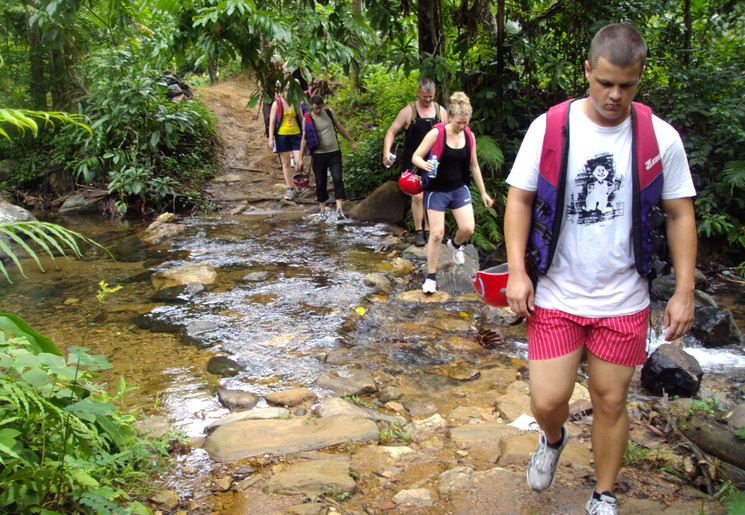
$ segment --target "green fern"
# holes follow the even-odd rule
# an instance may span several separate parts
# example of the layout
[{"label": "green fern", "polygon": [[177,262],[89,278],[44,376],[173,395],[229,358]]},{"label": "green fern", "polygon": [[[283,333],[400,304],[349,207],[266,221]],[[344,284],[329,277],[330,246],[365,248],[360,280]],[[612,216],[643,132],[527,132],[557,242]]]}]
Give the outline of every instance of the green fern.
[{"label": "green fern", "polygon": [[39,125],[36,120],[40,120],[46,125],[54,125],[55,121],[72,124],[85,129],[88,133],[92,135],[90,127],[84,122],[88,119],[83,115],[60,112],[52,112],[34,111],[23,109],[0,109],[0,136],[11,139],[8,133],[2,128],[2,124],[12,125],[23,132],[30,130],[34,135],[38,135]]},{"label": "green fern", "polygon": [[722,174],[722,182],[732,188],[732,190],[739,189],[745,189],[745,160],[739,160],[735,161],[730,161],[725,163]]},{"label": "green fern", "polygon": [[481,135],[476,137],[477,154],[480,166],[485,170],[489,171],[489,175],[494,175],[504,165],[505,159],[503,151],[492,137],[484,135]]}]

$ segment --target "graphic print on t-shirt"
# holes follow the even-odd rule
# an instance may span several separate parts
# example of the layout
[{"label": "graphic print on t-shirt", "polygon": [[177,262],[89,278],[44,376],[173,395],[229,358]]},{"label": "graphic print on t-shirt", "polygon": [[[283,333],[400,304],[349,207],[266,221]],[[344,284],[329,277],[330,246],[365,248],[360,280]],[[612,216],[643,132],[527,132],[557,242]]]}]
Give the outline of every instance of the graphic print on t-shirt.
[{"label": "graphic print on t-shirt", "polygon": [[623,178],[616,173],[616,167],[612,153],[601,153],[587,160],[575,179],[575,188],[576,196],[572,194],[567,214],[568,219],[575,219],[577,224],[583,225],[601,223],[622,215],[624,207],[623,202],[617,194],[623,183]]}]

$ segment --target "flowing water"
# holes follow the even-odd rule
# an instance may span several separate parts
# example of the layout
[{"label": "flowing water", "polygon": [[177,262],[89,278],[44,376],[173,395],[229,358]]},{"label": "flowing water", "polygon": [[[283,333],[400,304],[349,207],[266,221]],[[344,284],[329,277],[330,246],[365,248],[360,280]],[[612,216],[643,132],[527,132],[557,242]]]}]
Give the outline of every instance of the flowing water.
[{"label": "flowing water", "polygon": [[[503,312],[486,307],[476,297],[458,298],[442,305],[400,301],[396,295],[420,285],[415,273],[392,265],[396,250],[391,226],[353,222],[337,226],[303,211],[258,211],[242,216],[206,216],[181,219],[187,231],[160,245],[143,244],[144,225],[82,216],[49,220],[88,236],[110,249],[116,260],[100,250],[86,246],[83,259],[57,259],[57,268],[47,260],[44,274],[29,260],[24,260],[25,279],[13,268],[13,285],[3,281],[0,290],[0,309],[21,315],[33,327],[65,348],[83,344],[96,354],[103,354],[115,367],[101,376],[114,387],[122,375],[136,390],[126,395],[126,403],[146,414],[165,414],[189,436],[202,436],[204,426],[229,412],[217,402],[216,391],[219,386],[253,392],[260,396],[283,388],[314,387],[315,379],[324,372],[342,367],[360,367],[380,374],[415,377],[422,368],[442,366],[463,359],[476,368],[488,366],[520,366],[526,355],[524,325],[509,327]],[[203,292],[167,301],[155,300],[151,276],[158,271],[200,261],[213,263],[218,279]],[[745,353],[740,349],[727,348],[718,350],[694,349],[708,377],[727,383],[745,377]],[[453,341],[474,341],[477,327],[487,324],[500,325],[506,341],[497,351],[463,354]],[[375,293],[363,280],[370,272],[384,272],[395,279],[395,289],[390,296]],[[241,365],[241,370],[233,376],[219,376],[206,371],[211,357],[226,356]],[[123,287],[106,300],[102,316],[95,307],[99,281]],[[741,305],[731,305],[740,326],[745,318]],[[441,384],[427,383],[426,388],[446,388],[453,385],[443,380]],[[93,325],[83,341],[85,324],[92,319]]]}]

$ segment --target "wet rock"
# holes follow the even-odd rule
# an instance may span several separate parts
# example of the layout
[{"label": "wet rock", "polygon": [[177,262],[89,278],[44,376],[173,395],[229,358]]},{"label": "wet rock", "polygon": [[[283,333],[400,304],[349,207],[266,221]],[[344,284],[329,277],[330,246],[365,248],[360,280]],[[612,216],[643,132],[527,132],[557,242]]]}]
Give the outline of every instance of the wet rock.
[{"label": "wet rock", "polygon": [[233,479],[229,476],[224,476],[219,478],[214,481],[215,487],[220,491],[225,492],[229,490],[232,485]]},{"label": "wet rock", "polygon": [[154,227],[152,225],[147,229],[146,233],[143,237],[143,240],[149,244],[156,245],[165,241],[171,239],[180,234],[184,233],[187,229],[185,225],[181,224],[167,223],[161,223]]},{"label": "wet rock", "polygon": [[464,361],[458,361],[444,365],[436,365],[431,368],[429,372],[436,374],[445,376],[462,382],[476,380],[480,375],[480,371]]},{"label": "wet rock", "polygon": [[318,398],[312,391],[306,388],[295,388],[295,389],[273,392],[265,396],[266,402],[271,406],[277,406],[294,407],[307,402],[315,402]]},{"label": "wet rock", "polygon": [[409,200],[407,196],[402,193],[398,185],[397,181],[387,181],[380,186],[364,199],[347,212],[351,218],[358,220],[389,223],[395,225],[402,225],[404,220],[405,215],[409,207]]},{"label": "wet rock", "polygon": [[[0,223],[11,223],[20,222],[37,221],[36,217],[24,208],[5,202],[0,202]],[[9,247],[14,253],[18,254],[19,248],[16,242],[5,234],[0,233],[0,241]],[[4,264],[11,261],[11,259],[4,251],[0,251],[0,258]]]},{"label": "wet rock", "polygon": [[523,414],[532,415],[530,406],[529,385],[526,381],[515,381],[508,386],[504,394],[496,399],[494,406],[498,411],[500,416],[504,421],[509,422],[513,421]]},{"label": "wet rock", "polygon": [[205,427],[205,434],[210,434],[215,431],[218,427],[235,422],[247,420],[258,420],[285,419],[289,417],[289,411],[285,408],[258,408],[254,409],[233,413],[223,417]]},{"label": "wet rock", "polygon": [[240,390],[231,390],[223,388],[219,388],[217,394],[218,400],[222,405],[231,410],[248,410],[255,407],[259,400],[259,396],[253,393]]},{"label": "wet rock", "polygon": [[445,291],[438,289],[438,291],[433,294],[425,294],[419,289],[406,291],[400,294],[395,298],[398,300],[404,302],[431,303],[440,303],[448,301],[451,297],[450,294]]},{"label": "wet rock", "polygon": [[307,415],[308,411],[306,408],[301,408],[303,407],[296,409],[293,414],[296,416],[301,417]]},{"label": "wet rock", "polygon": [[403,490],[397,493],[392,499],[392,501],[399,505],[404,505],[408,507],[412,507],[417,508],[433,506],[437,503],[438,497],[436,493],[429,489],[425,488],[417,488],[415,489]]},{"label": "wet rock", "polygon": [[218,337],[214,336],[210,337],[210,333],[212,333],[220,328],[219,324],[206,320],[202,320],[189,323],[187,326],[181,328],[179,332],[181,341],[187,345],[193,345],[199,348],[207,348],[220,341]]},{"label": "wet rock", "polygon": [[409,414],[413,417],[425,417],[437,413],[438,410],[436,405],[431,402],[418,399],[405,399],[402,403]]},{"label": "wet rock", "polygon": [[725,415],[725,418],[729,426],[736,431],[744,427],[745,427],[745,404],[740,404],[736,406]]},{"label": "wet rock", "polygon": [[181,296],[184,295],[186,289],[186,285],[173,285],[175,286],[166,287],[159,290],[154,293],[150,298],[153,302],[166,302],[177,301],[186,302],[186,299],[180,299]]},{"label": "wet rock", "polygon": [[287,515],[326,515],[331,512],[324,502],[319,501],[317,502],[310,502],[291,506],[285,509],[284,513]]},{"label": "wet rock", "polygon": [[314,415],[320,418],[338,416],[349,416],[365,418],[378,422],[388,422],[392,423],[401,422],[406,422],[405,418],[398,416],[393,416],[378,412],[378,411],[360,406],[343,399],[337,397],[324,400],[313,411]]},{"label": "wet rock", "polygon": [[156,314],[147,313],[136,315],[133,319],[134,324],[141,329],[148,330],[152,332],[173,333],[179,332],[183,326],[181,324],[175,323],[170,319],[166,317],[162,317]]},{"label": "wet rock", "polygon": [[416,420],[405,426],[404,430],[410,434],[412,441],[419,443],[429,438],[435,434],[444,434],[447,430],[447,422],[437,413],[426,419]]},{"label": "wet rock", "polygon": [[271,276],[270,272],[266,271],[257,271],[249,273],[242,278],[243,281],[254,282],[262,282],[267,280]]},{"label": "wet rock", "polygon": [[680,345],[672,344],[661,344],[648,359],[641,370],[641,383],[644,388],[656,395],[662,395],[663,391],[672,396],[690,397],[696,394],[700,388],[703,372],[697,360],[692,356],[684,351]]},{"label": "wet rock", "polygon": [[153,416],[137,420],[134,425],[143,435],[143,436],[154,439],[158,439],[162,438],[172,430],[172,426],[167,417],[161,416]]},{"label": "wet rock", "polygon": [[383,292],[387,294],[393,290],[394,285],[393,281],[384,274],[375,272],[377,273],[371,273],[366,276],[364,280],[364,283],[379,292]]},{"label": "wet rock", "polygon": [[59,210],[59,215],[66,215],[90,213],[103,213],[105,208],[105,202],[109,193],[105,190],[97,190],[91,189],[89,190],[80,190],[73,193],[65,200]]},{"label": "wet rock", "polygon": [[211,284],[216,281],[217,275],[214,265],[209,262],[201,262],[181,266],[168,270],[155,273],[151,279],[154,289],[157,290],[176,285],[185,285],[193,283]]},{"label": "wet rock", "polygon": [[684,341],[688,342],[692,339],[699,340],[706,348],[715,348],[730,345],[741,345],[743,340],[742,336],[735,322],[731,311],[714,307],[707,306],[695,309],[693,327],[689,333],[684,337]]},{"label": "wet rock", "polygon": [[328,491],[353,493],[356,488],[356,483],[349,474],[349,466],[346,462],[334,460],[318,460],[314,461],[300,462],[290,466],[285,470],[276,474],[269,479],[264,487],[264,492],[285,495],[302,495],[311,497],[322,494]]},{"label": "wet rock", "polygon": [[403,397],[403,393],[399,389],[394,386],[389,385],[381,389],[378,397],[381,402],[385,403],[398,400]]},{"label": "wet rock", "polygon": [[177,492],[173,490],[163,490],[157,492],[150,496],[150,500],[155,503],[159,505],[160,508],[167,510],[171,510],[175,508],[179,503],[179,498]]},{"label": "wet rock", "polygon": [[147,245],[139,238],[135,236],[131,236],[115,243],[110,249],[117,261],[122,261],[126,263],[136,263],[140,261],[145,261],[147,254]]},{"label": "wet rock", "polygon": [[212,374],[224,377],[231,377],[236,375],[243,370],[242,366],[233,360],[225,356],[216,356],[209,359],[207,366],[207,371]]},{"label": "wet rock", "polygon": [[206,440],[204,447],[212,460],[219,462],[228,462],[246,458],[268,454],[279,455],[318,449],[341,443],[353,441],[377,440],[380,433],[375,422],[363,418],[338,416],[327,418],[315,419],[303,418],[280,420],[247,420],[235,422],[218,427]]},{"label": "wet rock", "polygon": [[470,421],[479,422],[479,423],[490,420],[494,418],[494,413],[491,411],[478,406],[459,406],[449,412],[447,416],[448,421],[457,425],[461,425]]},{"label": "wet rock", "polygon": [[466,424],[451,428],[448,433],[448,436],[458,449],[467,450],[472,454],[474,459],[489,463],[496,463],[502,453],[501,441],[518,435],[522,432],[518,429],[499,422],[484,422],[482,423]]},{"label": "wet rock", "polygon": [[317,379],[316,383],[318,387],[331,391],[333,395],[340,397],[345,396],[358,396],[370,394],[377,391],[377,386],[373,377],[368,371],[357,369],[351,369],[349,370],[335,371],[324,373]]}]

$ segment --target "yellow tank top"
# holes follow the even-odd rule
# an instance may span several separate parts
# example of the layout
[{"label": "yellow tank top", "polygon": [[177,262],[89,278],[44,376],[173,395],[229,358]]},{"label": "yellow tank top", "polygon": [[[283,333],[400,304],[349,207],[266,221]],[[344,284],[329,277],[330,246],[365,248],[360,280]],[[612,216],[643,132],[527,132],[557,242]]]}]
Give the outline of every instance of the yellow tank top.
[{"label": "yellow tank top", "polygon": [[277,134],[284,135],[291,135],[300,134],[301,130],[297,122],[297,118],[293,105],[288,108],[284,108],[283,110],[281,123],[277,132]]}]

